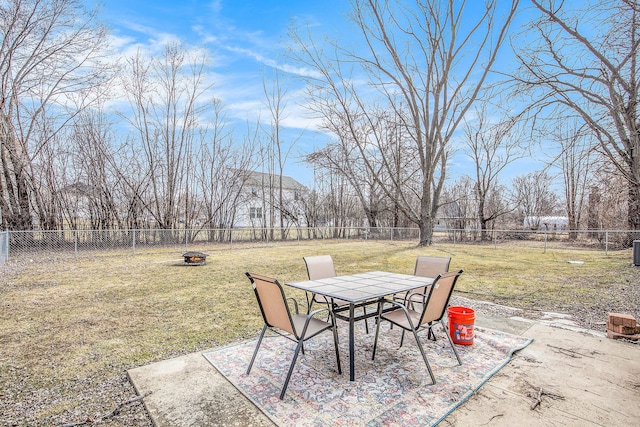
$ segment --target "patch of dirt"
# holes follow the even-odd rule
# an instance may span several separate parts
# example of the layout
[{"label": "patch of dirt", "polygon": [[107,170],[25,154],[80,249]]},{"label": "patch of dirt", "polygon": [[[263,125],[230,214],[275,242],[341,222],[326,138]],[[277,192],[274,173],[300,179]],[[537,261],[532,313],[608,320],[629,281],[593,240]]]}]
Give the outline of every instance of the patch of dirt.
[{"label": "patch of dirt", "polygon": [[[141,400],[125,374],[116,372],[91,378],[79,378],[74,381],[63,381],[46,388],[34,388],[29,385],[29,378],[24,378],[20,369],[15,368],[7,372],[6,379],[14,379],[2,385],[0,396],[0,426],[11,426],[40,425],[43,419],[47,419],[47,425],[64,426],[68,427],[97,425],[149,427],[153,424]],[[70,408],[61,415],[52,417],[43,417],[43,415],[53,407],[66,407]]]}]

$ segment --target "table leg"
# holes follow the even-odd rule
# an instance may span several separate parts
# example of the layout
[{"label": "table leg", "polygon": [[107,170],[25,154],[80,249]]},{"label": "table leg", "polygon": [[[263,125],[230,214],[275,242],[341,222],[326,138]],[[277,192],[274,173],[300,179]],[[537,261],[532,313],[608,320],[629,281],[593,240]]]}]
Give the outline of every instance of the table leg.
[{"label": "table leg", "polygon": [[354,312],[355,310],[354,303],[350,303],[349,314],[349,343],[350,377],[350,381],[355,381],[355,351],[354,346],[355,348],[354,337]]}]

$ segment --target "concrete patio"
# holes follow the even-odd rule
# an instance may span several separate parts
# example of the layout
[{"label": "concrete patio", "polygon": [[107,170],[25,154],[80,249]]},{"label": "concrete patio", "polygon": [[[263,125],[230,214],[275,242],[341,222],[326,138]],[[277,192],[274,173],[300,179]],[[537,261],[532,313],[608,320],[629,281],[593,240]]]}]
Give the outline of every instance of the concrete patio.
[{"label": "concrete patio", "polygon": [[[447,417],[443,424],[455,426],[485,425],[498,426],[526,425],[545,426],[619,426],[640,425],[640,345],[608,339],[605,334],[577,329],[565,316],[550,315],[536,321],[515,317],[499,318],[480,314],[475,321],[477,325],[512,333],[534,339],[533,343],[515,355],[512,361],[494,376],[473,396]],[[272,422],[241,394],[204,359],[202,351],[130,370],[128,374],[139,395],[151,393],[143,400],[155,425],[159,427],[200,426],[272,426]]]}]

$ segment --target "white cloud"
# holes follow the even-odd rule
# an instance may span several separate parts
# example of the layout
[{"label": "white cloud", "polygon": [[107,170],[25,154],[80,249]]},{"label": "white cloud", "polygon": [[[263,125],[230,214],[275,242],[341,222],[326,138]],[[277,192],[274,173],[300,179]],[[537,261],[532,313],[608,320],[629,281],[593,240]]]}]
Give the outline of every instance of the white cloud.
[{"label": "white cloud", "polygon": [[[266,126],[270,115],[265,104],[262,70],[266,67],[280,71],[289,75],[309,77],[319,77],[318,73],[313,70],[275,59],[281,54],[281,47],[277,40],[261,31],[248,31],[240,29],[223,16],[224,10],[221,0],[214,0],[209,5],[210,15],[205,26],[202,19],[195,20],[189,27],[192,36],[196,36],[197,40],[185,45],[188,36],[174,34],[132,21],[135,17],[119,22],[118,32],[111,36],[111,49],[118,53],[119,57],[132,57],[139,53],[148,58],[161,55],[168,44],[181,40],[190,54],[202,54],[201,50],[206,49],[212,65],[204,77],[213,87],[202,97],[201,102],[208,103],[214,97],[221,100],[227,119],[233,122],[240,130],[246,123],[250,125],[261,121]],[[299,88],[289,88],[287,93],[286,108],[281,125],[296,133],[319,133],[320,119],[310,117],[304,107],[303,91]],[[114,87],[112,91],[113,98],[108,105],[118,111],[127,111],[130,107],[124,87]]]}]

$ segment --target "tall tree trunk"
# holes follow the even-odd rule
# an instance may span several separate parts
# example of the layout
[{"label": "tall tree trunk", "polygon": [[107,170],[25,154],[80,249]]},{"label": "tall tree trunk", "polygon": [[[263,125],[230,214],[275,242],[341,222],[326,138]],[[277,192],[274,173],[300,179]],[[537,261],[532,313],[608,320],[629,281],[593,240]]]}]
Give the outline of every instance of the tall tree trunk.
[{"label": "tall tree trunk", "polygon": [[628,185],[629,200],[628,201],[628,226],[630,230],[639,231],[640,229],[640,183],[635,183],[630,181]]}]

